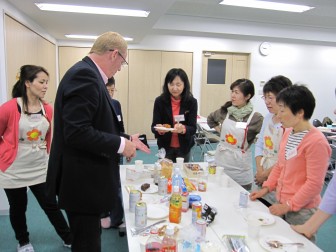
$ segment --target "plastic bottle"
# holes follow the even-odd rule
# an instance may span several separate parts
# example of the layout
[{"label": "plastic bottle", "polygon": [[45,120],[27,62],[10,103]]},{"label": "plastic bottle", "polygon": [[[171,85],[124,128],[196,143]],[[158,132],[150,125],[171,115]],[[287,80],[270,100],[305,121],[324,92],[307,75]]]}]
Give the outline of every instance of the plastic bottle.
[{"label": "plastic bottle", "polygon": [[179,191],[179,187],[178,186],[174,186],[173,189],[173,193],[170,199],[169,214],[169,221],[172,223],[177,223],[177,224],[181,222],[182,203],[182,198]]},{"label": "plastic bottle", "polygon": [[166,229],[165,235],[162,241],[162,252],[176,252],[177,250],[177,243],[175,238],[174,237],[174,228],[170,225],[168,225]]},{"label": "plastic bottle", "polygon": [[160,176],[161,164],[159,162],[155,162],[154,167],[153,176],[154,184],[157,185],[158,185],[159,180]]},{"label": "plastic bottle", "polygon": [[175,187],[173,186],[178,186],[179,188],[180,193],[181,191],[182,181],[182,177],[180,172],[180,168],[179,167],[175,167],[174,170],[172,177],[172,186]]},{"label": "plastic bottle", "polygon": [[145,247],[145,251],[148,252],[161,252],[162,250],[162,244],[161,240],[158,236],[158,228],[154,226],[152,228],[150,232],[150,236],[147,241]]},{"label": "plastic bottle", "polygon": [[208,154],[206,153],[204,153],[203,161],[207,163],[208,163]]}]

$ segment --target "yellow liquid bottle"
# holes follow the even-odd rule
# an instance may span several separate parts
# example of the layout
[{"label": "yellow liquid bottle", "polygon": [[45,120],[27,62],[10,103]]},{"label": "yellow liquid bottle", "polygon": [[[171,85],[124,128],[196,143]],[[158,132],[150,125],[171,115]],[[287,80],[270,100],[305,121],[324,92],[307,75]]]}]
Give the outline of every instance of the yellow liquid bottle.
[{"label": "yellow liquid bottle", "polygon": [[181,222],[182,203],[182,198],[179,192],[179,186],[174,186],[173,189],[173,193],[170,199],[169,216],[169,221],[172,223],[177,223],[177,224]]}]

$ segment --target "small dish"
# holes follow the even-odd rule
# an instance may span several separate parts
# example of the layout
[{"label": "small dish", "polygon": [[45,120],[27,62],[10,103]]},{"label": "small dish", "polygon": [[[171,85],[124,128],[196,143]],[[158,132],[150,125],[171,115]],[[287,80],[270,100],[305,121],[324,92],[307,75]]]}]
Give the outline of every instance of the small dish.
[{"label": "small dish", "polygon": [[155,204],[148,204],[147,207],[147,218],[150,219],[159,219],[166,218],[168,216],[169,212],[169,208],[163,205]]},{"label": "small dish", "polygon": [[145,204],[157,204],[161,201],[160,200],[158,197],[154,197],[157,195],[146,194],[143,194],[141,200],[142,201],[147,203]]},{"label": "small dish", "polygon": [[169,128],[157,126],[154,126],[155,129],[163,131],[168,131],[166,132],[172,131],[175,129],[173,128]]},{"label": "small dish", "polygon": [[259,240],[259,244],[266,250],[270,252],[296,252],[298,251],[298,247],[295,245],[291,246],[287,246],[279,248],[274,248],[270,246],[267,242],[275,240],[279,241],[283,243],[289,243],[293,242],[293,241],[285,237],[278,235],[268,235],[261,237]]},{"label": "small dish", "polygon": [[150,186],[147,190],[144,190],[146,191],[141,190],[141,186],[142,184],[135,187],[139,190],[140,190],[141,193],[146,194],[150,194],[157,193],[158,191],[158,186],[154,184],[150,183],[149,182]]},{"label": "small dish", "polygon": [[265,226],[270,225],[276,222],[274,216],[268,213],[260,211],[248,211],[246,215],[246,219],[253,220],[258,220],[260,223],[260,225]]}]

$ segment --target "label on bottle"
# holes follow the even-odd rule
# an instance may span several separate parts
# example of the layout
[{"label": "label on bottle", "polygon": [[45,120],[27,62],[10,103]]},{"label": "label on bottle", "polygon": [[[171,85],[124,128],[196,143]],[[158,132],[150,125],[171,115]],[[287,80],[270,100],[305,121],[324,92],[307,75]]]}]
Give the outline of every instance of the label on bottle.
[{"label": "label on bottle", "polygon": [[180,223],[181,221],[182,202],[182,199],[180,195],[174,193],[171,197],[170,201],[169,216],[169,221],[173,223]]}]

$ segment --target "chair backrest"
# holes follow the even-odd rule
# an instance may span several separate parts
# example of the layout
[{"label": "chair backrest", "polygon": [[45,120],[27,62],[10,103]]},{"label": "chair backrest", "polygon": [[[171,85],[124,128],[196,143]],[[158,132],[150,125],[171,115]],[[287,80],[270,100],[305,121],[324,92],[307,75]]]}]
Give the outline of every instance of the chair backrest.
[{"label": "chair backrest", "polygon": [[322,126],[322,124],[320,120],[316,119],[313,120],[313,125],[314,127],[318,127]]},{"label": "chair backrest", "polygon": [[209,131],[208,131],[201,126],[201,125],[197,123],[197,132],[199,132],[201,138],[205,139],[209,144],[211,143],[215,143],[220,141],[220,137],[217,135]]},{"label": "chair backrest", "polygon": [[332,159],[336,160],[336,145],[334,144],[330,144],[331,150],[332,150],[331,157]]}]

